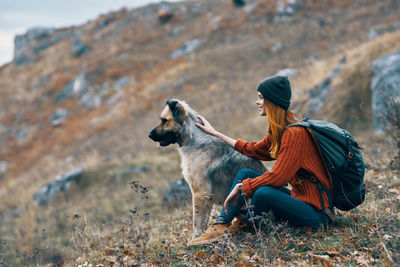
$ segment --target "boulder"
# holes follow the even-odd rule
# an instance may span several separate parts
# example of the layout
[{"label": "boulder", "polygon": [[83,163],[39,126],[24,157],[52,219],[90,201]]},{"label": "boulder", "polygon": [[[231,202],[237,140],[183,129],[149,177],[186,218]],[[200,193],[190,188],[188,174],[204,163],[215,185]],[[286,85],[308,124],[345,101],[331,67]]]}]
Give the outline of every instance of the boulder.
[{"label": "boulder", "polygon": [[114,105],[122,100],[122,96],[120,92],[119,92],[115,94],[108,99],[106,103],[108,107],[109,106],[114,106]]},{"label": "boulder", "polygon": [[86,87],[86,71],[83,71],[79,74],[64,87],[63,91],[58,94],[56,98],[56,102],[58,103],[69,97],[69,96],[73,94],[73,95],[77,96],[81,95],[84,91]]},{"label": "boulder", "polygon": [[274,53],[276,53],[284,49],[284,47],[282,43],[280,42],[277,43],[271,48],[271,52]]},{"label": "boulder", "polygon": [[298,8],[298,4],[296,0],[278,0],[276,4],[276,14],[274,18],[273,17],[273,22],[276,23],[281,21],[285,21],[288,17],[295,15]]},{"label": "boulder", "polygon": [[122,78],[121,78],[117,81],[114,89],[117,91],[119,91],[123,89],[128,83],[130,83],[132,79],[129,77],[124,77]]},{"label": "boulder", "polygon": [[373,61],[372,65],[373,75],[371,81],[372,103],[372,120],[375,133],[380,134],[386,129],[385,117],[389,112],[388,99],[391,97],[396,105],[400,106],[400,50],[393,53],[388,54]]},{"label": "boulder", "polygon": [[73,183],[75,183],[79,180],[83,173],[83,169],[80,167],[72,170],[64,173],[56,177],[53,181],[39,189],[39,191],[33,196],[33,200],[42,205],[47,205],[49,201],[53,200],[55,198],[62,192],[66,192],[69,190]]},{"label": "boulder", "polygon": [[17,130],[14,134],[15,138],[17,141],[21,141],[25,139],[28,135],[29,134],[29,130],[27,125],[22,124],[22,125],[19,126],[19,130]]},{"label": "boulder", "polygon": [[73,50],[72,55],[75,57],[80,57],[80,56],[89,54],[90,50],[90,49],[82,40],[78,38],[74,38],[73,43]]},{"label": "boulder", "polygon": [[400,28],[400,22],[394,22],[392,23],[386,26],[386,24],[374,26],[374,27],[370,29],[369,34],[369,39],[372,40],[376,38],[377,37],[389,32],[393,32],[399,30]]},{"label": "boulder", "polygon": [[167,190],[164,195],[162,204],[168,207],[169,208],[179,207],[180,206],[185,205],[191,202],[191,196],[192,196],[190,187],[184,178],[181,178],[176,181],[170,184],[169,188]]},{"label": "boulder", "polygon": [[99,24],[98,29],[101,30],[104,28],[105,28],[114,21],[114,17],[110,16],[108,17],[107,17]]},{"label": "boulder", "polygon": [[9,163],[5,161],[1,161],[0,164],[0,179],[4,176],[8,169]]},{"label": "boulder", "polygon": [[174,37],[181,35],[185,30],[185,27],[181,25],[182,26],[177,27],[172,30],[171,35]]},{"label": "boulder", "polygon": [[304,117],[309,117],[317,111],[324,105],[324,101],[327,96],[331,93],[331,83],[332,79],[336,77],[340,72],[341,69],[343,65],[346,61],[346,57],[343,57],[339,62],[335,69],[333,70],[332,74],[328,77],[320,84],[309,90],[309,97],[306,103],[306,105],[308,109],[306,113],[305,112]]},{"label": "boulder", "polygon": [[14,62],[18,65],[27,64],[33,61],[34,57],[31,53],[33,46],[37,43],[46,39],[52,34],[53,30],[52,28],[35,27],[30,29],[24,34],[20,35],[16,35],[14,39]]},{"label": "boulder", "polygon": [[126,168],[124,171],[124,173],[129,174],[133,173],[134,174],[138,174],[143,172],[147,172],[150,171],[150,167],[146,165],[144,166],[138,166]]},{"label": "boulder", "polygon": [[287,69],[283,69],[277,72],[276,75],[282,76],[293,77],[297,76],[298,72],[296,69],[295,69],[285,68]]},{"label": "boulder", "polygon": [[193,7],[191,11],[194,15],[199,15],[203,13],[204,13],[205,10],[204,5],[201,1],[198,1]]},{"label": "boulder", "polygon": [[196,39],[190,40],[185,42],[181,47],[176,50],[171,54],[171,58],[174,59],[178,57],[187,55],[197,50],[201,43],[201,40],[197,38]]},{"label": "boulder", "polygon": [[[256,2],[251,4],[250,4],[245,7],[244,8],[244,12],[245,10],[246,14],[250,15],[253,11],[254,9],[255,11],[258,5],[258,2]],[[266,24],[267,21],[265,17],[264,17],[261,19],[262,23]]]},{"label": "boulder", "polygon": [[98,107],[102,104],[103,98],[103,96],[102,96],[93,92],[88,92],[82,96],[81,101],[84,105],[87,108]]},{"label": "boulder", "polygon": [[65,120],[67,116],[69,113],[69,111],[65,109],[57,109],[51,116],[51,123],[53,127],[57,127],[61,125]]},{"label": "boulder", "polygon": [[55,37],[45,40],[38,45],[34,47],[33,51],[35,55],[36,54],[39,53],[39,52],[44,50],[55,44],[56,44],[63,39],[67,38],[70,34],[67,32],[59,32]]}]

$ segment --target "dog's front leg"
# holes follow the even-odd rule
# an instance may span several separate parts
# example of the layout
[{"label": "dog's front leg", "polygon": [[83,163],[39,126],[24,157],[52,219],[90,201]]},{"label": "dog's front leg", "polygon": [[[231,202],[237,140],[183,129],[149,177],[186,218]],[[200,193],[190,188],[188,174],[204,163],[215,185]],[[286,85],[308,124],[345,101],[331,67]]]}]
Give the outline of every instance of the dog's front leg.
[{"label": "dog's front leg", "polygon": [[193,192],[193,232],[194,230],[193,236],[194,238],[200,236],[202,233],[207,227],[209,218],[212,207],[211,194],[210,192]]}]

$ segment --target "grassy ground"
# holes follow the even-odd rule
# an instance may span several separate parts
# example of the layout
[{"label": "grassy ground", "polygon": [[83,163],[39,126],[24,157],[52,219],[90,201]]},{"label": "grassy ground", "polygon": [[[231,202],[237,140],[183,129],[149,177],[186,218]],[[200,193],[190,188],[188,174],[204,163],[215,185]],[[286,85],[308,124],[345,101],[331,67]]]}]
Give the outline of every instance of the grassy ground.
[{"label": "grassy ground", "polygon": [[[359,207],[349,212],[338,212],[333,226],[327,229],[295,228],[282,221],[274,221],[265,216],[261,227],[247,229],[233,236],[225,236],[223,240],[210,246],[189,247],[185,245],[192,235],[191,206],[189,202],[179,208],[168,210],[161,202],[163,191],[167,185],[166,181],[161,182],[161,174],[171,177],[179,177],[178,158],[172,155],[177,153],[172,149],[168,149],[161,154],[158,160],[151,162],[141,161],[136,165],[149,165],[150,171],[132,175],[125,172],[128,165],[106,166],[86,172],[79,185],[67,194],[45,207],[30,205],[21,214],[2,234],[0,263],[32,266],[49,264],[71,266],[130,266],[138,264],[156,265],[249,266],[270,265],[304,265],[319,264],[324,266],[361,265],[400,265],[400,241],[399,237],[400,221],[400,173],[386,168],[391,154],[384,154],[385,146],[393,147],[382,138],[375,138],[364,152],[369,168],[366,173],[365,180],[367,191],[366,201]],[[164,160],[172,156],[173,161]]]}]

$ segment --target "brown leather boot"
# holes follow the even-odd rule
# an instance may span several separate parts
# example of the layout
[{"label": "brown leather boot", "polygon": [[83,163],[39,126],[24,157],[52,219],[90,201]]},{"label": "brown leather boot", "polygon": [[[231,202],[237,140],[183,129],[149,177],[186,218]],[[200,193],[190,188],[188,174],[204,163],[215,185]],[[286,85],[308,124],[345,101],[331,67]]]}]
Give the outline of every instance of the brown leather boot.
[{"label": "brown leather boot", "polygon": [[247,222],[244,217],[238,216],[240,217],[236,217],[228,228],[228,230],[227,228],[229,234],[233,235],[239,232],[245,228],[249,226]]},{"label": "brown leather boot", "polygon": [[205,232],[198,237],[188,242],[188,246],[192,246],[209,244],[213,242],[217,241],[226,233],[224,232],[228,233],[228,227],[230,226],[230,222],[229,224],[221,223],[212,223],[205,231]]},{"label": "brown leather boot", "polygon": [[231,224],[229,222],[228,224],[222,223],[214,223],[208,227],[202,235],[188,242],[188,246],[202,245],[209,244],[216,241],[220,240],[223,236],[224,234],[228,234],[233,235],[237,233],[247,227],[248,227],[248,225],[246,221],[243,217],[236,217]]}]

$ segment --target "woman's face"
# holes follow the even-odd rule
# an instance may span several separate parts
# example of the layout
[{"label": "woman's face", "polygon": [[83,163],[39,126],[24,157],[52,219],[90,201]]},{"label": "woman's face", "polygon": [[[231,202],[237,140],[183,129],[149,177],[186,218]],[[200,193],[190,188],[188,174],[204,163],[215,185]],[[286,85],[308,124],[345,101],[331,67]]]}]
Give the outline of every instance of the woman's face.
[{"label": "woman's face", "polygon": [[258,107],[260,117],[261,116],[266,116],[266,112],[265,107],[264,99],[263,95],[259,92],[258,93],[258,98],[256,102],[257,107]]}]

